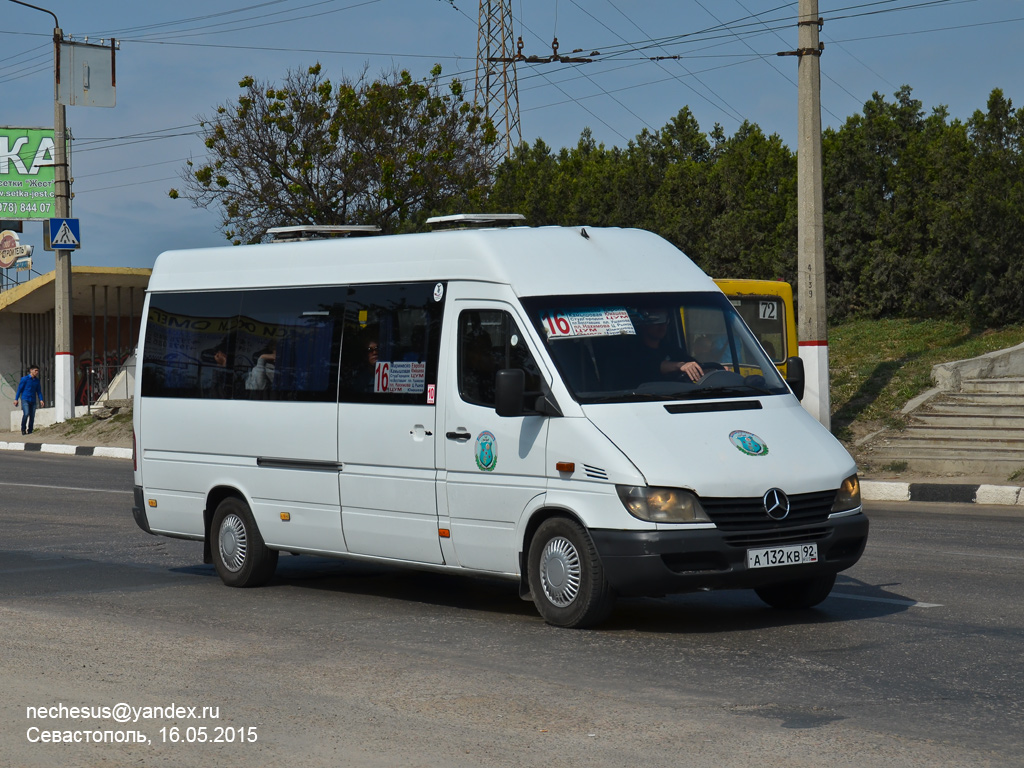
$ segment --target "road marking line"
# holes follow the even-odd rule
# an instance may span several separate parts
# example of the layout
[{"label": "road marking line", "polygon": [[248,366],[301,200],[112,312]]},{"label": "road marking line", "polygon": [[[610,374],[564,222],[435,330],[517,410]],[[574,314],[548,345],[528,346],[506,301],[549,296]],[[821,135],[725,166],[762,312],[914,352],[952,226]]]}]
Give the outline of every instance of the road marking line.
[{"label": "road marking line", "polygon": [[829,597],[834,597],[871,602],[875,602],[913,607],[926,608],[942,607],[942,604],[937,604],[927,603],[911,600],[905,600],[857,595],[832,592]]},{"label": "road marking line", "polygon": [[0,482],[0,486],[28,487],[59,490],[69,490],[91,492],[132,495],[132,491],[124,491],[104,489],[77,487],[61,486],[37,484],[4,482]]}]

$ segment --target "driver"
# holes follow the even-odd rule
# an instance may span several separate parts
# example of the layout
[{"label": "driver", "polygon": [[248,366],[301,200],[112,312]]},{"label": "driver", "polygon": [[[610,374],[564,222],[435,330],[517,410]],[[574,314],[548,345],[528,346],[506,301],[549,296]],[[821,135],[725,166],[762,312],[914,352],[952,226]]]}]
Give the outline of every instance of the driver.
[{"label": "driver", "polygon": [[639,324],[639,337],[641,345],[637,352],[637,362],[645,381],[649,380],[680,375],[684,375],[696,383],[704,374],[704,370],[695,360],[682,349],[667,339],[670,315],[668,309],[658,309],[644,313]]}]

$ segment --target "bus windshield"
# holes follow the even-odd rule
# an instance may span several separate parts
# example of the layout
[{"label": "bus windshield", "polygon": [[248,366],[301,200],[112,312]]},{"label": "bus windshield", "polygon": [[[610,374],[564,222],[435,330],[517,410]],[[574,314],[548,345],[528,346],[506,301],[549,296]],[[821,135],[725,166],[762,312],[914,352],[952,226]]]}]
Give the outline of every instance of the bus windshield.
[{"label": "bus windshield", "polygon": [[789,390],[775,367],[727,298],[719,293],[689,293],[618,294],[530,297],[522,302],[574,398],[582,404],[658,400],[726,398],[787,394]]}]

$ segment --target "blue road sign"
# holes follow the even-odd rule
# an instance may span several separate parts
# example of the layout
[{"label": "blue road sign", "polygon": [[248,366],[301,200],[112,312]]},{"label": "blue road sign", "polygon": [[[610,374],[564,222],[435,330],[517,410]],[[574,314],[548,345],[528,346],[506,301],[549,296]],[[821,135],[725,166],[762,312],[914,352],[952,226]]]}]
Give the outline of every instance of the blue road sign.
[{"label": "blue road sign", "polygon": [[50,250],[67,250],[81,248],[79,220],[75,218],[50,218],[48,222],[48,227]]}]

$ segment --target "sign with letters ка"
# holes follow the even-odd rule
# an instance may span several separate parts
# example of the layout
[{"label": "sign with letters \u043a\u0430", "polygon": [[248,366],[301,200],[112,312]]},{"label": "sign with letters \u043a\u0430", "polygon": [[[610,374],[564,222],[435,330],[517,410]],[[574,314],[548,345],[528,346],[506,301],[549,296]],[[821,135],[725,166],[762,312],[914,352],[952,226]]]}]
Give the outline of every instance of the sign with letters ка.
[{"label": "sign with letters \u043a\u0430", "polygon": [[0,127],[0,218],[16,220],[33,220],[48,219],[55,214],[54,187],[54,142],[52,129]]}]

